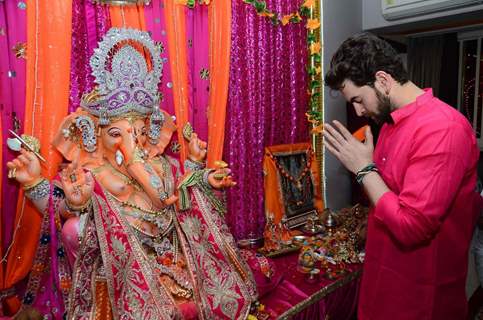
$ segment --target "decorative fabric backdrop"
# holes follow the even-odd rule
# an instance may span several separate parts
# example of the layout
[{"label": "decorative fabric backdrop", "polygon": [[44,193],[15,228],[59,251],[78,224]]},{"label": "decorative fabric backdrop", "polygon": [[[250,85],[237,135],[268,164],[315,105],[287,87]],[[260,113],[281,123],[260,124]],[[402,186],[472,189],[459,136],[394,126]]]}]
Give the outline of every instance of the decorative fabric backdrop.
[{"label": "decorative fabric backdrop", "polygon": [[80,105],[80,99],[83,93],[90,91],[94,85],[94,79],[91,73],[89,62],[90,57],[97,46],[97,44],[110,27],[109,10],[107,6],[95,5],[89,0],[74,0],[72,4],[72,53],[71,58],[70,81],[69,112],[75,111]]},{"label": "decorative fabric backdrop", "polygon": [[15,130],[14,121],[20,127],[18,132],[22,133],[24,129],[22,125],[23,124],[25,105],[25,72],[26,64],[25,55],[16,57],[16,52],[15,47],[26,44],[27,33],[26,28],[26,6],[25,2],[19,1],[0,1],[0,72],[1,76],[0,85],[0,101],[2,117],[2,133],[3,137],[2,144],[2,160],[1,169],[3,173],[2,180],[2,192],[0,201],[0,205],[2,214],[1,220],[3,252],[4,253],[12,237],[13,231],[18,192],[18,184],[7,178],[7,172],[6,163],[16,157],[16,154],[8,149],[5,141],[10,135],[7,130]]},{"label": "decorative fabric backdrop", "polygon": [[[238,185],[227,193],[228,211],[226,218],[236,239],[261,237],[265,221],[263,194],[263,180],[262,163],[264,147],[277,144],[309,141],[308,129],[305,114],[308,102],[306,65],[307,59],[307,31],[304,23],[292,24],[285,26],[273,26],[268,19],[264,19],[258,16],[253,8],[240,0],[232,1],[232,41],[230,78],[225,137],[224,159],[230,166]],[[286,14],[296,11],[300,5],[300,1],[286,0],[267,0],[267,7],[274,11]]]},{"label": "decorative fabric backdrop", "polygon": [[159,89],[164,99],[161,102],[161,108],[165,110],[170,114],[174,114],[173,91],[173,85],[169,60],[169,45],[168,36],[166,30],[166,25],[164,9],[164,1],[160,0],[153,0],[150,5],[144,7],[144,11],[147,30],[150,32],[154,41],[158,42],[161,48],[161,56],[164,62],[163,69],[163,74],[159,85]]},{"label": "decorative fabric backdrop", "polygon": [[199,137],[205,141],[208,139],[208,121],[207,114],[208,108],[210,87],[209,58],[209,41],[208,18],[208,6],[198,6],[191,10],[187,10],[187,33],[188,61],[190,88],[190,96],[189,119]]}]

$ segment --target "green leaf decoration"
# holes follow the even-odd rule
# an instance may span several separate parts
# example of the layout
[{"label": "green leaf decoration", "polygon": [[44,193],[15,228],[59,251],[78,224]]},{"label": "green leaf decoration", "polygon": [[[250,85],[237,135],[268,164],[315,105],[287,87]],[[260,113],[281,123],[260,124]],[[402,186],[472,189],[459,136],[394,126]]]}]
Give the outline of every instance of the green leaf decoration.
[{"label": "green leaf decoration", "polygon": [[316,35],[314,33],[310,33],[307,37],[308,42],[315,42],[316,40]]},{"label": "green leaf decoration", "polygon": [[272,18],[271,16],[271,21],[274,26],[276,26],[280,24],[280,21],[277,14],[273,14],[275,15]]},{"label": "green leaf decoration", "polygon": [[321,94],[321,93],[317,91],[318,92],[313,93],[311,98],[317,101],[318,101]]},{"label": "green leaf decoration", "polygon": [[290,20],[290,22],[295,23],[300,23],[302,20],[297,16],[293,16]]},{"label": "green leaf decoration", "polygon": [[257,12],[257,13],[261,13],[265,11],[266,7],[266,5],[265,1],[263,1],[257,2],[259,1],[255,2],[255,8]]},{"label": "green leaf decoration", "polygon": [[304,17],[306,17],[310,16],[310,9],[307,7],[301,7],[299,11],[299,14]]}]

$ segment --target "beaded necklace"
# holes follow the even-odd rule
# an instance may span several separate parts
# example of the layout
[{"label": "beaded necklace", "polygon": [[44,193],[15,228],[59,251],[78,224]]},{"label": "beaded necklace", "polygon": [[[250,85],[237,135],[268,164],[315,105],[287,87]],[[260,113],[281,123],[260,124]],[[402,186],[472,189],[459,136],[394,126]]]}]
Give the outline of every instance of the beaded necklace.
[{"label": "beaded necklace", "polygon": [[112,166],[109,161],[106,161],[106,163],[99,167],[92,170],[92,172],[95,176],[105,168],[109,168],[109,171],[114,175],[122,179],[125,184],[133,186],[137,191],[142,191],[142,188],[137,181],[133,178],[127,176]]},{"label": "beaded necklace", "polygon": [[268,153],[268,156],[272,159],[275,164],[281,175],[288,179],[291,182],[300,190],[303,188],[302,181],[304,178],[310,171],[313,154],[312,149],[309,147],[306,152],[306,163],[304,167],[301,171],[298,177],[293,176],[286,170],[284,166],[279,163],[277,159],[272,153]]},{"label": "beaded necklace", "polygon": [[146,217],[141,215],[137,216],[133,214],[124,211],[118,210],[122,213],[133,217],[137,219],[135,222],[128,224],[134,229],[143,234],[152,238],[162,238],[169,234],[173,229],[173,213],[167,208],[157,211],[146,209],[134,204],[127,201],[123,201],[118,198],[110,193],[106,192],[107,195],[113,200],[117,201],[121,207],[129,207],[136,210],[154,217],[158,217],[163,214],[169,214],[169,220],[165,229],[160,231],[158,235],[153,234],[146,231],[142,226],[143,221],[150,223],[153,223],[153,219],[150,217]]}]

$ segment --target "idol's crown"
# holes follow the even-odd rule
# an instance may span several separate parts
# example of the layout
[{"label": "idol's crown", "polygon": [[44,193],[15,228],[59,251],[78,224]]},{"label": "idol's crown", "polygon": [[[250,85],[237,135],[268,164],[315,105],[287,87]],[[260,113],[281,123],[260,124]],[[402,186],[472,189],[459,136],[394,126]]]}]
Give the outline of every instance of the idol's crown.
[{"label": "idol's crown", "polygon": [[100,118],[101,125],[108,124],[110,118],[117,117],[129,112],[134,112],[142,114],[151,114],[159,109],[158,86],[162,72],[162,62],[159,51],[147,32],[131,29],[111,28],[103,38],[90,60],[93,75],[98,86],[95,93],[84,94],[81,105],[84,109],[95,116]]}]

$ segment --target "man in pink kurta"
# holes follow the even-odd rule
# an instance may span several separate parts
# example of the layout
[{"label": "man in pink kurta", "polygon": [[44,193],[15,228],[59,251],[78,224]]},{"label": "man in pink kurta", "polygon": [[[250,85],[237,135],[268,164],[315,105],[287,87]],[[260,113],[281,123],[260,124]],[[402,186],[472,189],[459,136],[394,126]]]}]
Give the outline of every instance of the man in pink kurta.
[{"label": "man in pink kurta", "polygon": [[408,80],[406,71],[392,48],[385,41],[366,33],[353,36],[344,42],[334,56],[326,80],[330,87],[340,90],[347,100],[351,102],[359,115],[369,117],[383,125],[375,151],[370,130],[366,130],[366,142],[360,143],[338,122],[325,126],[326,147],[351,171],[356,174],[357,181],[362,184],[373,205],[368,221],[366,253],[359,302],[358,319],[372,319],[409,320],[444,319],[465,319],[467,302],[465,292],[468,250],[473,230],[481,204],[476,191],[476,168],[479,152],[472,128],[462,114],[433,96],[432,90],[422,90]]}]

